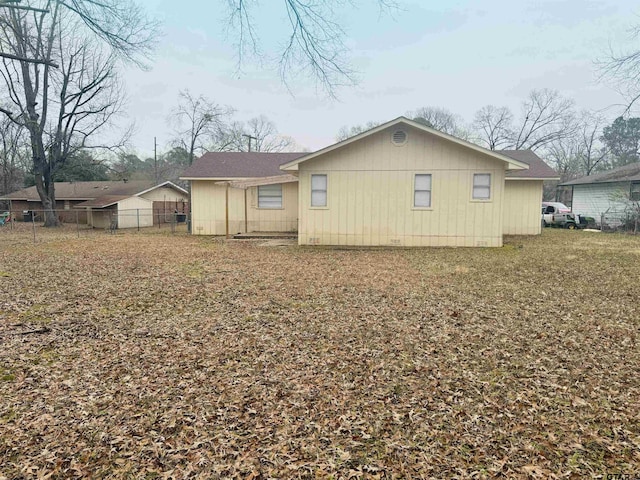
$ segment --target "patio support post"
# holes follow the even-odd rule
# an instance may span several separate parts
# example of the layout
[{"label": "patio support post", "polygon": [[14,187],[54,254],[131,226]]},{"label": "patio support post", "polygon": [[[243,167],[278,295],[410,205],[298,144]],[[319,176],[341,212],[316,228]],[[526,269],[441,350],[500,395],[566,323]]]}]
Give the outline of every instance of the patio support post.
[{"label": "patio support post", "polygon": [[248,217],[247,213],[248,209],[247,202],[247,194],[248,188],[244,188],[244,207],[245,233],[248,233]]},{"label": "patio support post", "polygon": [[227,182],[225,192],[225,224],[226,238],[229,239],[229,192],[230,184],[231,183]]}]

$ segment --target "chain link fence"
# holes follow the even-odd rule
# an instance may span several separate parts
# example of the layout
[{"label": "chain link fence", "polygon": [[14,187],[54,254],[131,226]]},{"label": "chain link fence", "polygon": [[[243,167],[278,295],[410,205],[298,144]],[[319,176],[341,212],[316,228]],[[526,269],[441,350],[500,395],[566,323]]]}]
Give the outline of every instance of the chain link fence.
[{"label": "chain link fence", "polygon": [[640,212],[629,209],[628,210],[616,211],[608,211],[602,214],[599,219],[599,225],[601,230],[607,232],[616,232],[631,233],[635,234],[640,233]]},{"label": "chain link fence", "polygon": [[131,209],[127,210],[105,209],[98,210],[53,210],[60,223],[59,227],[52,228],[44,227],[45,210],[0,210],[0,242],[7,243],[35,243],[76,238],[90,238],[107,234],[115,235],[134,234],[139,232],[168,234],[188,233],[189,213],[169,212],[159,212],[152,209]]}]

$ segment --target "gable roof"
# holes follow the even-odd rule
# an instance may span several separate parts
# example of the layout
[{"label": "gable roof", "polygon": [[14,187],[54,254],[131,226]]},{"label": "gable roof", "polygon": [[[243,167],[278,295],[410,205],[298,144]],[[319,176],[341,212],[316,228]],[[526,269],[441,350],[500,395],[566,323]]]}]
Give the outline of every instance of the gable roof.
[{"label": "gable roof", "polygon": [[559,180],[559,176],[555,170],[554,170],[541,159],[536,153],[531,150],[500,150],[499,152],[514,159],[529,165],[529,169],[525,170],[507,171],[506,176],[507,179],[528,179]]},{"label": "gable roof", "polygon": [[183,173],[180,178],[184,180],[214,179],[218,180],[267,177],[286,174],[280,170],[280,165],[289,162],[307,154],[300,152],[293,153],[287,152],[270,153],[264,152],[208,152],[197,159]]},{"label": "gable roof", "polygon": [[640,162],[630,164],[607,171],[598,173],[563,183],[562,186],[579,185],[591,184],[610,183],[633,181],[640,181]]},{"label": "gable roof", "polygon": [[527,164],[514,158],[508,156],[495,151],[489,150],[477,145],[431,128],[402,116],[395,119],[342,141],[334,144],[312,153],[305,154],[284,164],[280,168],[287,171],[294,171],[298,170],[298,165],[301,163],[343,147],[396,125],[403,124],[428,133],[435,136],[495,158],[506,163],[508,170],[519,170],[529,168]]},{"label": "gable roof", "polygon": [[[86,182],[54,182],[55,194],[56,200],[93,200],[105,196],[121,196],[124,198],[143,194],[160,187],[167,187],[172,188],[186,195],[188,192],[174,183],[167,181],[157,185],[152,182],[146,181],[88,181]],[[41,201],[36,188],[32,186],[8,194],[0,199],[4,200]]]},{"label": "gable roof", "polygon": [[94,199],[90,200],[74,205],[74,208],[87,208],[85,207],[102,208],[107,207],[115,204],[122,200],[132,197],[129,195],[105,195]]}]

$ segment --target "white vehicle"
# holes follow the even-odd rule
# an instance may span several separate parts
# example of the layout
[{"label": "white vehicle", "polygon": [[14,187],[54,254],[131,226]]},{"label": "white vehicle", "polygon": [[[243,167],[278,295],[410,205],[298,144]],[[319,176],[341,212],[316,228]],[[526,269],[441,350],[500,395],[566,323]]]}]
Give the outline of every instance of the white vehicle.
[{"label": "white vehicle", "polygon": [[571,212],[571,209],[562,203],[558,202],[542,202],[542,222],[543,226],[553,226],[563,228],[572,229],[585,228],[587,224],[587,221],[585,217]]}]

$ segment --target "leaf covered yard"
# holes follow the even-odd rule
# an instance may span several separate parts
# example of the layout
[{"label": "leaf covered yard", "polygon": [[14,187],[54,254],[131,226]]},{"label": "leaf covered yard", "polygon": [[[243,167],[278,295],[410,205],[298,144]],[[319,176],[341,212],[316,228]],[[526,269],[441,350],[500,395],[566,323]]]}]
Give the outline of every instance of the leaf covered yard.
[{"label": "leaf covered yard", "polygon": [[602,478],[611,473],[640,475],[639,241],[636,237],[547,230],[539,238],[512,238],[500,249],[352,249],[308,248],[153,233],[109,235],[27,244],[0,242],[0,479],[29,478]]}]

